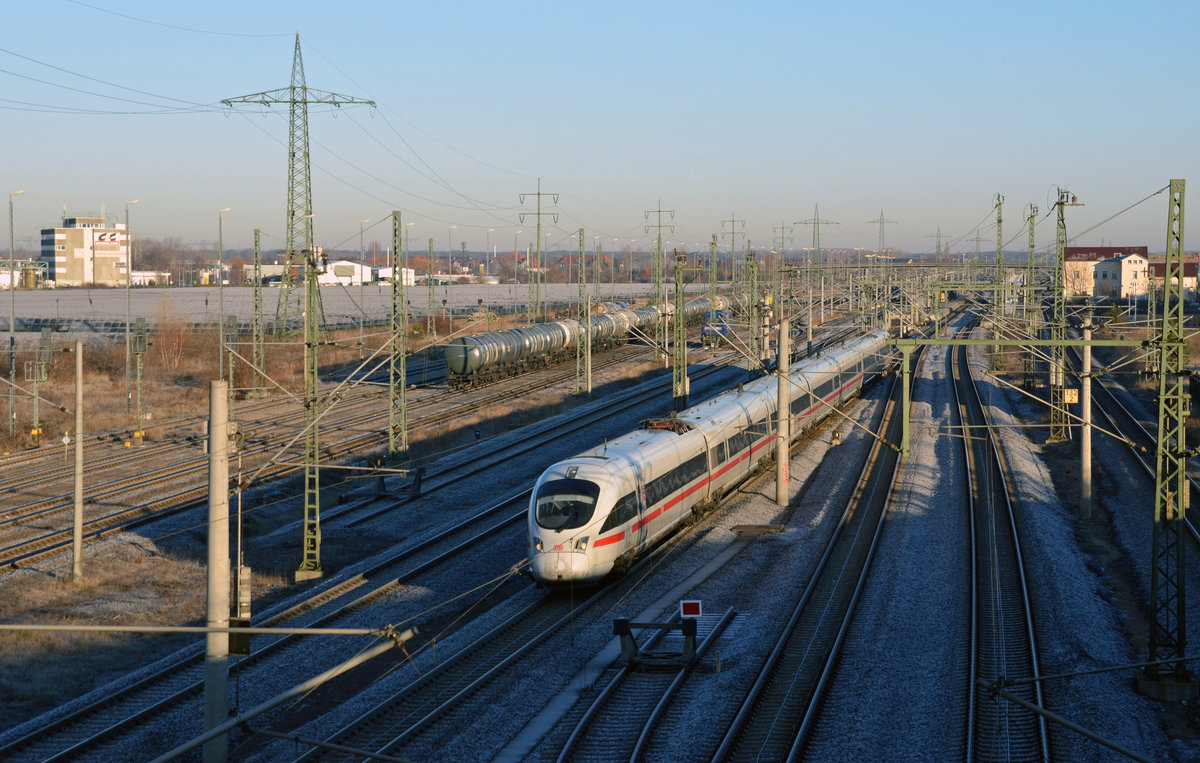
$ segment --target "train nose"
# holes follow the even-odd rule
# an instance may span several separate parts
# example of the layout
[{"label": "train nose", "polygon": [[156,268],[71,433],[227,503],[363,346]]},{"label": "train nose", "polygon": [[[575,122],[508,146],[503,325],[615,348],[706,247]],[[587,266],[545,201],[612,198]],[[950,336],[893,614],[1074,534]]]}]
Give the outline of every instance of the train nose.
[{"label": "train nose", "polygon": [[568,552],[547,552],[537,553],[532,560],[532,571],[536,579],[549,583],[574,581],[586,579],[590,570],[590,566],[586,553],[574,551]]}]

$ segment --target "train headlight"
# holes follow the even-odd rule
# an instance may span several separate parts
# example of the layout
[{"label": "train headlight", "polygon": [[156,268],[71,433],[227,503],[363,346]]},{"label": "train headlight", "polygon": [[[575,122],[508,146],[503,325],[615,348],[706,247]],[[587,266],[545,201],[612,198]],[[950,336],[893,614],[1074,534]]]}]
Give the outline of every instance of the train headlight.
[{"label": "train headlight", "polygon": [[535,537],[533,544],[536,551],[541,552],[543,549],[543,545],[540,539]]},{"label": "train headlight", "polygon": [[588,544],[588,539],[589,538],[585,537],[576,541],[575,546],[576,550],[582,551],[586,551]]}]

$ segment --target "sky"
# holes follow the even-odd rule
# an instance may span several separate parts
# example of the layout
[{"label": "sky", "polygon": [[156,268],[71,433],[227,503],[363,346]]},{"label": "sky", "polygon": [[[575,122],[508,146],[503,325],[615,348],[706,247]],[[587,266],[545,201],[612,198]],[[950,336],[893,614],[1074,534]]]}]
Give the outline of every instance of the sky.
[{"label": "sky", "polygon": [[1002,239],[1014,252],[1027,248],[1026,217],[1035,204],[1038,248],[1053,246],[1056,190],[1064,187],[1085,205],[1066,209],[1068,235],[1081,245],[1166,245],[1166,185],[1174,178],[1199,180],[1197,73],[1199,5],[1190,0],[1126,2],[753,2],[364,2],[7,0],[0,54],[0,181],[11,192],[18,250],[67,215],[129,216],[135,235],[213,243],[220,227],[226,248],[250,247],[257,227],[267,250],[284,244],[289,134],[287,105],[221,105],[221,100],[289,87],[297,33],[308,88],[376,102],[373,106],[309,107],[314,232],[317,243],[336,250],[391,241],[391,211],[401,210],[411,248],[508,250],[531,242],[540,182],[546,247],[576,249],[580,227],[589,249],[647,248],[661,207],[666,247],[707,248],[708,241],[795,253],[812,246],[813,216],[821,218],[821,247],[878,249],[882,216],[886,247],[932,253],[938,231],[954,253],[996,250],[995,199],[1003,195]]}]

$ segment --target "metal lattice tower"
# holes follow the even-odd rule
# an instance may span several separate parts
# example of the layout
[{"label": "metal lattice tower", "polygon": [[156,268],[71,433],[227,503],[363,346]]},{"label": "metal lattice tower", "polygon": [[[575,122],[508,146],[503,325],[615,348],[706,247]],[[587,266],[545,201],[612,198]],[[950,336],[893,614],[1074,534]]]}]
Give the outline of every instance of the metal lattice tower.
[{"label": "metal lattice tower", "polygon": [[427,305],[426,328],[427,340],[431,338],[436,342],[436,323],[434,273],[434,240],[431,236],[428,240],[427,263]]},{"label": "metal lattice tower", "polygon": [[[1158,321],[1156,301],[1156,289],[1154,285],[1153,268],[1147,263],[1147,324],[1149,336],[1154,336]],[[1144,360],[1144,370],[1148,373],[1157,373],[1159,369],[1159,353],[1153,349],[1145,353]]]},{"label": "metal lattice tower", "polygon": [[289,147],[288,198],[285,227],[286,231],[285,268],[282,279],[283,292],[278,301],[274,333],[290,333],[299,319],[300,295],[295,289],[293,269],[305,261],[303,251],[313,251],[312,195],[309,145],[308,104],[326,104],[338,108],[347,105],[375,105],[374,101],[308,88],[305,79],[299,37],[296,34],[290,87],[221,100],[225,106],[241,103],[268,106],[275,104],[288,104],[290,136]]},{"label": "metal lattice tower", "polygon": [[748,309],[749,321],[748,348],[747,368],[749,378],[754,379],[760,374],[761,362],[759,328],[758,289],[758,268],[755,254],[748,244],[747,255],[747,265],[749,284]]},{"label": "metal lattice tower", "polygon": [[942,257],[942,241],[943,235],[940,230],[940,226],[939,225],[936,234],[929,234],[924,237],[929,238],[936,238],[935,251],[935,262],[940,262]]},{"label": "metal lattice tower", "polygon": [[1142,690],[1166,700],[1192,699],[1197,696],[1197,684],[1189,677],[1184,660],[1170,661],[1186,656],[1185,550],[1183,527],[1189,500],[1189,488],[1186,472],[1188,450],[1185,427],[1189,404],[1184,305],[1184,256],[1183,245],[1185,180],[1171,180],[1168,218],[1162,328],[1158,338],[1159,376],[1158,435],[1156,453],[1156,488],[1153,531],[1152,600],[1155,617],[1150,636],[1150,661],[1169,661],[1146,668],[1141,681]]},{"label": "metal lattice tower", "polygon": [[264,371],[265,367],[264,334],[264,323],[262,294],[261,230],[254,229],[253,271],[254,275],[252,330],[252,387],[247,397],[261,397],[266,395]]},{"label": "metal lattice tower", "polygon": [[[1004,201],[1004,196],[998,192],[995,197],[996,223],[996,261],[994,277],[994,281],[998,287],[1005,285],[1006,276],[1003,255],[1003,222],[1002,209]],[[1003,304],[1007,297],[1007,292],[998,290],[993,293],[992,304],[993,323],[992,330],[992,337],[997,340],[1000,336],[1000,326],[1003,315]],[[992,346],[991,366],[994,371],[998,367],[1000,348],[997,344]]]},{"label": "metal lattice tower", "polygon": [[319,410],[318,349],[323,322],[323,312],[317,280],[318,257],[314,245],[308,114],[308,104],[326,104],[336,107],[358,104],[375,105],[373,101],[308,88],[305,79],[299,37],[297,33],[295,41],[290,87],[222,100],[222,104],[250,103],[266,106],[285,103],[289,105],[289,149],[288,200],[285,225],[286,236],[283,290],[278,303],[274,330],[276,334],[288,333],[297,317],[293,269],[302,266],[304,270],[303,312],[306,426],[305,433],[305,490],[303,559],[296,575],[298,581],[321,576],[319,512],[319,441],[318,432]]},{"label": "metal lattice tower", "polygon": [[716,318],[717,268],[717,259],[716,255],[717,243],[717,235],[713,234],[710,242],[709,251],[708,274],[708,294],[709,304],[708,309],[713,322]]},{"label": "metal lattice tower", "polygon": [[657,209],[644,212],[644,219],[648,220],[651,214],[657,214],[656,223],[644,225],[644,231],[648,234],[651,228],[656,228],[656,244],[652,269],[652,276],[654,283],[654,301],[653,306],[659,309],[660,320],[656,323],[655,340],[659,357],[663,357],[667,350],[668,327],[664,285],[663,258],[663,241],[662,232],[664,227],[668,227],[673,234],[675,226],[671,223],[663,224],[662,219],[664,211],[673,219],[675,212],[671,210],[663,210],[660,199]]},{"label": "metal lattice tower", "polygon": [[323,573],[320,557],[320,479],[319,422],[321,415],[321,402],[319,396],[318,351],[321,339],[320,296],[317,274],[317,259],[315,251],[307,250],[305,254],[304,303],[304,363],[305,385],[304,401],[305,413],[305,495],[303,525],[303,554],[301,563],[296,573],[297,582],[320,577]]},{"label": "metal lattice tower", "polygon": [[[1040,313],[1034,306],[1034,297],[1036,286],[1036,247],[1035,226],[1038,208],[1035,204],[1030,204],[1027,217],[1028,237],[1028,256],[1023,293],[1023,313],[1026,324],[1028,336],[1032,338],[1037,336],[1037,329]],[[1034,352],[1029,348],[1024,355],[1024,368],[1026,380],[1032,380],[1036,372],[1036,362]]]},{"label": "metal lattice tower", "polygon": [[[721,221],[722,231],[721,236],[729,236],[731,257],[731,278],[732,292],[735,299],[745,286],[738,268],[737,253],[737,239],[739,235],[745,238],[745,220],[738,220],[735,213],[731,213],[731,219]],[[728,222],[729,231],[723,230]]]},{"label": "metal lattice tower", "polygon": [[674,252],[674,293],[675,311],[673,353],[673,411],[680,412],[688,408],[688,398],[690,391],[690,384],[687,372],[686,322],[684,318],[685,298],[685,286],[684,279],[686,271],[699,269],[687,267],[687,251],[677,248]]},{"label": "metal lattice tower", "polygon": [[774,268],[775,281],[774,286],[776,303],[781,310],[784,303],[783,274],[786,267],[786,244],[791,241],[791,235],[792,227],[781,221],[781,226],[777,226],[772,229],[776,234],[778,260]]},{"label": "metal lattice tower", "polygon": [[[526,196],[535,196],[537,200],[536,219],[536,271],[529,267],[529,259],[527,255],[527,269],[530,279],[531,304],[529,308],[530,314],[529,323],[542,316],[541,284],[542,272],[542,226],[541,222],[543,215],[551,216],[553,223],[557,224],[558,218],[558,212],[542,212],[542,196],[551,196],[554,204],[558,203],[559,194],[540,191],[540,178],[538,178],[536,192],[519,194],[519,201],[523,204]],[[527,213],[519,213],[519,220],[523,226]]]},{"label": "metal lattice tower", "polygon": [[406,396],[406,366],[408,326],[407,321],[407,305],[405,301],[403,264],[401,260],[401,234],[404,229],[401,223],[401,211],[393,211],[391,262],[392,274],[391,342],[392,346],[389,362],[389,455],[406,455],[408,448],[408,426]]},{"label": "metal lattice tower", "polygon": [[811,313],[812,271],[811,265],[815,264],[821,273],[820,290],[820,302],[821,306],[819,319],[821,323],[825,322],[825,264],[822,259],[820,244],[820,228],[821,224],[830,225],[838,225],[837,221],[821,219],[819,215],[819,205],[814,205],[814,215],[808,220],[795,221],[794,225],[811,225],[813,233],[813,252],[809,267],[810,295],[809,323],[810,327],[809,334],[809,341],[811,341],[811,333],[812,317]]},{"label": "metal lattice tower", "polygon": [[1052,442],[1065,440],[1070,436],[1065,399],[1065,347],[1061,344],[1066,338],[1065,284],[1065,251],[1067,240],[1064,209],[1068,206],[1083,206],[1071,192],[1060,188],[1057,203],[1056,257],[1054,282],[1052,289],[1054,304],[1051,328],[1051,337],[1056,343],[1051,348],[1050,377],[1050,427],[1048,441]]},{"label": "metal lattice tower", "polygon": [[885,226],[888,224],[897,224],[897,221],[891,220],[885,218],[882,208],[879,218],[867,221],[867,224],[879,224],[879,240],[877,257],[883,258],[885,251]]},{"label": "metal lattice tower", "polygon": [[581,329],[576,339],[576,394],[591,394],[590,363],[590,320],[585,261],[585,230],[581,227],[578,231],[579,244],[578,267],[578,318]]}]

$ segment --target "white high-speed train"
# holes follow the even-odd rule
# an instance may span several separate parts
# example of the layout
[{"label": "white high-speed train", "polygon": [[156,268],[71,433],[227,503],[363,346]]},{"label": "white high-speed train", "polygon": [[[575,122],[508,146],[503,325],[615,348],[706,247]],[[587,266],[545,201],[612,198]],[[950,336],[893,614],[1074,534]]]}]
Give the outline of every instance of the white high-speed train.
[{"label": "white high-speed train", "polygon": [[[528,555],[534,579],[551,586],[595,583],[614,570],[622,570],[640,553],[693,514],[712,507],[774,451],[778,380],[768,375],[681,412],[676,417],[656,422],[547,468],[535,485],[528,516]],[[892,350],[885,344],[887,333],[880,330],[850,341],[815,358],[807,358],[790,366],[792,430],[793,439],[814,426],[843,401],[858,393],[865,380],[879,373],[891,362]]]}]

